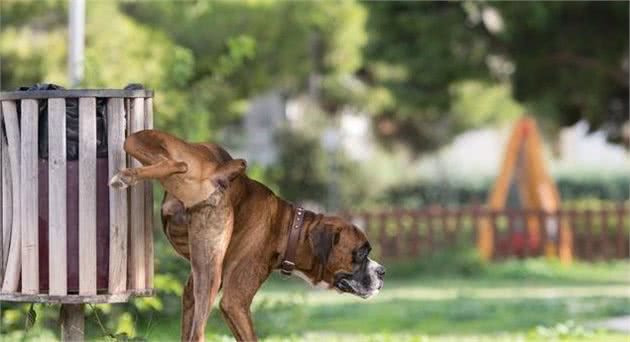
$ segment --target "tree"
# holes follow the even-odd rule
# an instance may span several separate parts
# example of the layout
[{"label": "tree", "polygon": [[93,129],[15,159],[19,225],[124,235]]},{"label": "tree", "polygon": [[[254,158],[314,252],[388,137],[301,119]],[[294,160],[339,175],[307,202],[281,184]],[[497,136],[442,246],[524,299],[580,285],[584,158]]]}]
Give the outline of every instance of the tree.
[{"label": "tree", "polygon": [[497,35],[497,43],[493,50],[505,53],[516,66],[512,79],[516,98],[526,103],[543,122],[555,128],[573,124],[581,119],[586,119],[593,129],[598,128],[604,129],[613,141],[622,140],[621,126],[628,120],[628,62],[628,24],[629,2],[529,2],[525,3],[496,3],[497,7],[505,21],[505,29]]},{"label": "tree", "polygon": [[[385,143],[404,142],[419,151],[435,148],[457,133],[481,122],[470,119],[452,106],[465,89],[457,88],[458,84],[468,84],[472,81],[491,87],[500,86],[508,90],[513,88],[515,97],[526,105],[542,122],[543,126],[553,129],[574,123],[581,118],[588,120],[594,128],[605,128],[613,139],[620,139],[620,124],[628,118],[628,2],[550,3],[546,2],[514,3],[486,3],[482,1],[469,1],[460,3],[434,2],[422,3],[371,2],[366,4],[369,10],[366,60],[359,75],[369,84],[377,132]],[[501,120],[513,115],[496,111],[484,117],[485,122]]]},{"label": "tree", "polygon": [[362,77],[378,95],[369,97],[382,101],[371,106],[375,111],[376,132],[384,142],[401,141],[418,151],[430,150],[446,142],[463,128],[454,128],[460,126],[449,112],[452,97],[448,90],[454,82],[469,79],[490,79],[485,62],[488,46],[483,32],[467,25],[466,11],[458,4],[437,2],[412,3],[408,2],[374,2],[367,4],[369,11],[368,27],[369,37]]},{"label": "tree", "polygon": [[[214,130],[239,119],[243,113],[247,99],[270,88],[278,89],[290,94],[298,94],[307,89],[309,77],[316,63],[324,76],[353,72],[361,63],[361,47],[365,39],[363,29],[366,13],[361,6],[353,2],[343,2],[334,6],[317,2],[287,2],[283,1],[237,2],[222,1],[216,2],[201,1],[192,3],[170,2],[147,2],[124,3],[123,11],[145,25],[166,33],[171,39],[192,52],[195,63],[193,75],[185,87],[195,94],[191,106],[195,108],[211,108],[213,113],[204,129]],[[312,40],[317,36],[324,48],[321,63],[311,57]]]}]

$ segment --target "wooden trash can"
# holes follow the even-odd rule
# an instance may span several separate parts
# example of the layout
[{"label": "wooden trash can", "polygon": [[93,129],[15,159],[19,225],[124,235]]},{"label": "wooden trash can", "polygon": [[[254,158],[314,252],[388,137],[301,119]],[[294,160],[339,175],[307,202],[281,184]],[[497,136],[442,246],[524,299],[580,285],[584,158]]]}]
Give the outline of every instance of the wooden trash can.
[{"label": "wooden trash can", "polygon": [[[66,304],[126,302],[132,297],[153,295],[153,195],[150,183],[141,183],[124,190],[113,189],[108,186],[109,179],[122,168],[139,165],[137,161],[127,157],[123,149],[124,138],[131,133],[153,127],[152,90],[53,90],[0,92],[0,123],[0,208],[0,300],[7,301],[56,303]],[[67,158],[69,138],[66,134],[70,124],[77,126],[77,122],[67,123],[66,107],[71,104],[78,104],[78,136],[74,133],[72,144],[79,147],[77,160]],[[47,136],[48,148],[46,159],[38,155],[38,137]],[[47,105],[47,125],[42,122],[41,107]],[[103,155],[97,157],[97,146],[103,146],[103,139],[107,145]]]}]

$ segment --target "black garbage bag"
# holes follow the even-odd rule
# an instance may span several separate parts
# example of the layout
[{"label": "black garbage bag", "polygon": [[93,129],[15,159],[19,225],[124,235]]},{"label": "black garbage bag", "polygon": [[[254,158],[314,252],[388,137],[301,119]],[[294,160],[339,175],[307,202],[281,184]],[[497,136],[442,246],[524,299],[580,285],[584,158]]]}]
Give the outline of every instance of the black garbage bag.
[{"label": "black garbage bag", "polygon": [[[78,98],[66,98],[66,146],[67,160],[77,160],[79,155],[79,129],[78,106]],[[96,117],[97,149],[96,147],[97,158],[107,158],[107,120],[106,109],[107,99],[103,98],[97,98],[96,103]],[[39,122],[38,129],[38,155],[40,159],[48,159],[48,101],[41,98],[38,102],[38,107],[39,113],[38,118]],[[66,89],[58,85],[42,83],[44,84],[36,84],[29,87],[19,87],[19,91],[59,90]],[[20,102],[18,102],[18,113],[20,113]]]},{"label": "black garbage bag", "polygon": [[145,89],[143,85],[138,83],[131,83],[124,87],[124,90],[143,90]]}]

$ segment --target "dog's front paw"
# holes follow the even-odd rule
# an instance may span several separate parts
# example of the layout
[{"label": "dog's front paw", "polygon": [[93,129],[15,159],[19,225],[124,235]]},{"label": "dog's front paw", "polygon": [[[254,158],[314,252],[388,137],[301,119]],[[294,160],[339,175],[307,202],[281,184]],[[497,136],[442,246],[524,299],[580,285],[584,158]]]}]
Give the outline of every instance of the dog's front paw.
[{"label": "dog's front paw", "polygon": [[117,189],[121,190],[133,185],[137,182],[134,176],[129,174],[127,171],[128,170],[124,170],[119,172],[110,179],[109,185],[114,188]]}]

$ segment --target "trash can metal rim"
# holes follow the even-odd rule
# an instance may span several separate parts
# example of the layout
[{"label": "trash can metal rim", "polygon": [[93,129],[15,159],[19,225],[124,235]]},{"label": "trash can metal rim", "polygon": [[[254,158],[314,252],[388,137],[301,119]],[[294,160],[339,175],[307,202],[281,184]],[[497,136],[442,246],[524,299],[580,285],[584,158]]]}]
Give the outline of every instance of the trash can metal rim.
[{"label": "trash can metal rim", "polygon": [[55,98],[75,98],[86,97],[109,98],[148,98],[153,97],[154,91],[149,89],[129,90],[105,89],[73,89],[71,90],[48,90],[26,91],[6,91],[0,92],[0,100],[40,99]]}]

